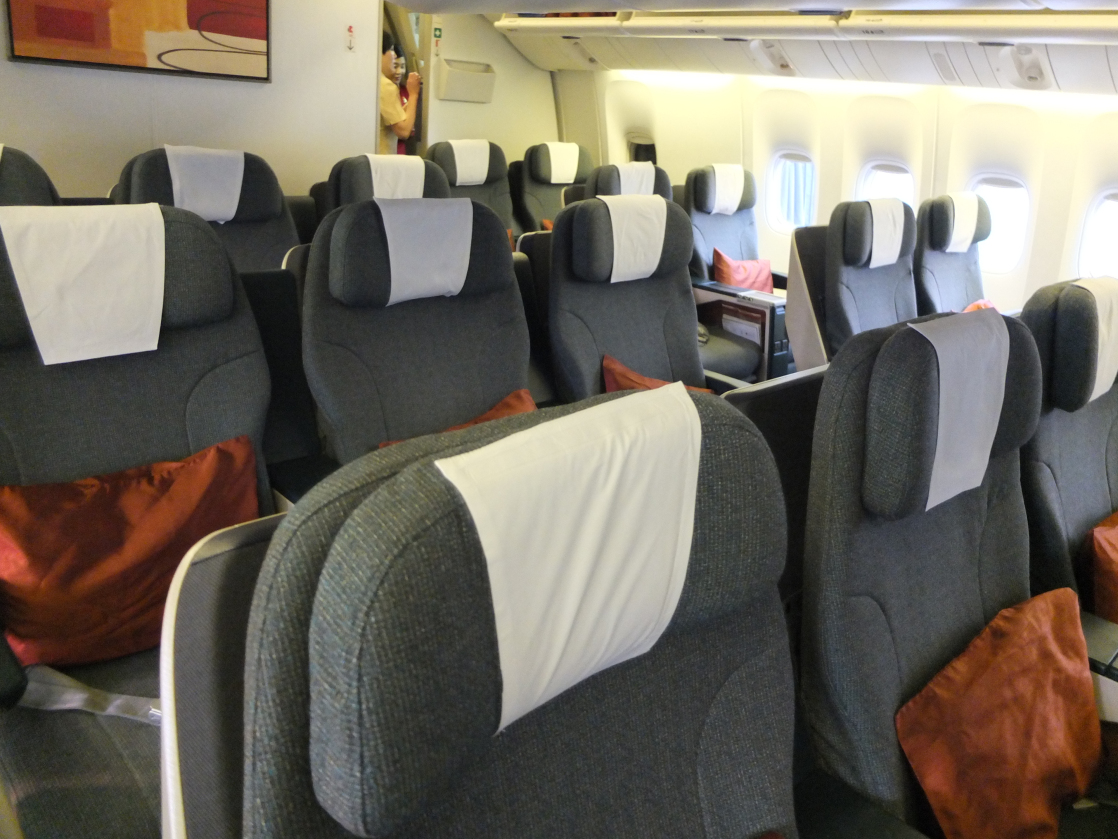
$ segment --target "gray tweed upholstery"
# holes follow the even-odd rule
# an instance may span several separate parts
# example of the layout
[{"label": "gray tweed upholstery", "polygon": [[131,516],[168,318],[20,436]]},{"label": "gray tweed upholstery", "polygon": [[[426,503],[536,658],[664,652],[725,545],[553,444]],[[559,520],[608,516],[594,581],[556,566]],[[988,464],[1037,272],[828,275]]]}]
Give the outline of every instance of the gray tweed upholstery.
[{"label": "gray tweed upholstery", "polygon": [[[272,502],[260,447],[269,394],[268,373],[260,341],[245,295],[224,249],[208,225],[190,213],[164,207],[166,266],[163,324],[157,351],[44,367],[32,341],[5,252],[0,251],[0,419],[0,484],[19,485],[67,481],[159,461],[181,459],[206,447],[245,433],[256,445],[261,509],[269,513]],[[11,794],[27,839],[76,836],[156,837],[160,832],[158,730],[149,726],[74,712],[43,712],[20,709],[0,715],[0,779]],[[158,696],[158,651],[152,651],[112,662],[69,669],[76,678],[104,689],[144,696]]]},{"label": "gray tweed upholstery", "polygon": [[[927,511],[904,509],[915,494],[905,489],[923,483],[906,477],[920,474],[927,426],[911,427],[915,406],[938,405],[938,369],[905,334],[913,331],[900,324],[853,336],[831,362],[821,393],[814,434],[805,549],[802,690],[805,713],[823,767],[899,817],[915,822],[922,801],[896,737],[893,715],[970,642],[1000,610],[1029,597],[1028,528],[1021,491],[1019,446],[1033,433],[1040,408],[1040,370],[1035,348],[1021,323],[1006,318],[1011,340],[1005,402],[984,483]],[[868,451],[873,446],[882,462],[894,461],[904,482],[895,488],[881,469],[871,476]],[[870,511],[866,496],[880,500],[891,489],[906,501],[886,517]],[[873,413],[879,413],[876,431],[870,428]]]},{"label": "gray tweed upholstery", "polygon": [[827,237],[825,285],[826,337],[829,353],[833,355],[852,336],[864,331],[894,324],[916,317],[917,312],[912,260],[916,237],[916,224],[911,208],[905,205],[904,233],[900,255],[896,263],[875,268],[868,268],[871,257],[873,225],[869,202],[845,202],[838,205],[832,214]]},{"label": "gray tweed upholstery", "polygon": [[[366,154],[339,160],[333,167],[329,176],[320,212],[323,216],[340,207],[374,198],[372,183],[371,165]],[[424,160],[425,174],[422,198],[444,198],[451,197],[450,187],[446,175],[440,166],[430,160]]]},{"label": "gray tweed upholstery", "polygon": [[1029,299],[1020,317],[1036,338],[1044,373],[1044,408],[1035,436],[1022,451],[1022,478],[1031,531],[1032,585],[1035,593],[1065,586],[1077,589],[1085,608],[1093,608],[1092,576],[1083,545],[1089,530],[1118,508],[1118,387],[1088,403],[1093,388],[1097,360],[1098,318],[1092,294],[1068,282],[1043,287]]},{"label": "gray tweed upholstery", "polygon": [[[299,236],[275,174],[267,163],[257,155],[245,153],[245,168],[238,208],[233,219],[222,224],[210,224],[229,253],[238,271],[259,271],[280,269],[286,252],[299,244]],[[174,196],[166,152],[161,148],[146,152],[129,161],[123,169],[116,193],[117,203],[156,203],[174,207]]]},{"label": "gray tweed upholstery", "polygon": [[[459,498],[439,481],[430,460],[475,448],[500,437],[619,395],[502,420],[456,433],[418,439],[354,462],[312,491],[281,526],[263,568],[250,623],[246,705],[246,836],[350,836],[326,809],[364,816],[357,802],[318,787],[319,805],[311,779],[307,740],[347,728],[345,719],[316,716],[309,732],[306,711],[311,681],[331,678],[331,648],[315,646],[308,669],[307,627],[313,640],[344,629],[332,602],[348,608],[363,598],[362,582],[388,563],[413,569],[376,599],[386,625],[452,627],[443,643],[473,651],[447,672],[487,675],[480,693],[497,697],[497,706],[462,689],[452,707],[438,707],[433,723],[452,740],[462,737],[453,717],[484,721],[490,728],[423,803],[398,778],[440,774],[430,755],[417,747],[401,752],[383,786],[396,819],[409,801],[420,808],[403,824],[380,823],[378,836],[632,836],[665,835],[753,836],[771,828],[796,836],[791,807],[791,676],[776,584],[784,546],[784,522],[771,456],[752,424],[710,396],[696,398],[704,433],[691,564],[677,616],[657,646],[645,656],[599,674],[518,721],[494,740],[500,692],[489,599],[475,534]],[[448,684],[424,669],[432,633],[424,631],[407,643],[413,648],[374,679],[399,701],[416,679]],[[375,715],[357,732],[382,758],[404,731],[377,728]],[[345,750],[315,764],[315,772],[344,769]],[[433,691],[423,689],[412,702],[428,702]],[[362,784],[359,770],[349,780]]]},{"label": "gray tweed upholstery", "polygon": [[490,142],[489,167],[485,183],[476,185],[456,185],[457,169],[452,145],[448,142],[439,142],[430,146],[426,153],[426,159],[437,164],[444,172],[448,181],[450,197],[470,198],[488,207],[496,213],[506,228],[512,230],[515,238],[521,233],[520,224],[515,218],[509,184],[508,167],[504,152],[497,144]]},{"label": "gray tweed upholstery", "polygon": [[[578,200],[588,199],[602,195],[610,196],[622,194],[619,171],[616,165],[610,164],[593,169],[585,181],[583,193]],[[653,193],[662,197],[669,201],[673,199],[672,185],[666,171],[654,165],[654,178]]]},{"label": "gray tweed upholstery", "polygon": [[6,145],[0,152],[0,206],[13,205],[26,205],[51,206],[60,204],[60,198],[51,180],[43,168],[32,158],[24,152]]},{"label": "gray tweed upholstery", "polygon": [[492,211],[474,201],[473,237],[469,269],[463,289],[457,296],[412,300],[386,307],[391,285],[387,245],[378,206],[370,201],[342,207],[323,220],[312,245],[303,302],[304,365],[312,393],[321,411],[327,438],[341,463],[351,461],[386,441],[396,441],[442,430],[478,417],[516,389],[527,388],[529,338],[504,226]]},{"label": "gray tweed upholstery", "polygon": [[606,353],[641,375],[703,387],[705,380],[697,346],[697,320],[687,267],[692,247],[689,221],[679,205],[668,202],[663,252],[658,267],[650,278],[610,284],[613,259],[612,230],[608,208],[599,198],[575,203],[561,211],[553,232],[548,314],[555,380],[563,399],[573,401],[603,392],[601,364]]},{"label": "gray tweed upholstery", "polygon": [[[559,213],[563,207],[562,194],[567,183],[551,183],[551,171],[550,152],[546,144],[540,144],[527,148],[522,162],[514,163],[510,168],[510,182],[513,204],[525,232],[542,231],[544,220],[556,221]],[[575,183],[583,183],[589,176],[593,167],[589,152],[580,146]]]},{"label": "gray tweed upholstery", "polygon": [[757,231],[754,208],[756,200],[756,186],[752,174],[747,171],[742,197],[737,212],[731,215],[713,214],[715,195],[715,177],[713,165],[692,170],[688,173],[682,201],[691,221],[694,243],[694,249],[690,265],[691,276],[698,280],[713,280],[713,252],[716,247],[729,258],[737,260],[751,260],[759,258]]},{"label": "gray tweed upholstery", "polygon": [[978,221],[974,237],[968,251],[949,254],[946,249],[950,243],[954,224],[954,203],[948,195],[923,202],[917,220],[917,236],[913,259],[913,265],[918,311],[922,315],[944,312],[961,311],[974,302],[984,297],[982,278],[978,257],[978,243],[988,238],[991,230],[991,218],[988,206],[983,198],[978,198]]}]

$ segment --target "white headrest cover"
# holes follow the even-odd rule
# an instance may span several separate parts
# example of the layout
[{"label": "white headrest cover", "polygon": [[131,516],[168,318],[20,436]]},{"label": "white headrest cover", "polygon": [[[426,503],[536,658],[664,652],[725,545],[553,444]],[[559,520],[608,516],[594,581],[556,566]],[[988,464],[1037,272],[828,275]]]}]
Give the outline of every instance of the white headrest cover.
[{"label": "white headrest cover", "polygon": [[620,183],[620,195],[650,195],[654,194],[655,176],[655,166],[650,162],[630,162],[617,165]]},{"label": "white headrest cover", "polygon": [[610,283],[615,283],[647,278],[654,273],[659,264],[663,250],[667,213],[667,202],[660,196],[621,195],[617,196],[597,196],[606,204],[610,214],[613,238],[613,265]]},{"label": "white headrest cover", "polygon": [[549,142],[545,144],[549,151],[551,171],[551,184],[566,184],[573,183],[577,175],[579,159],[579,145],[575,143]]},{"label": "white headrest cover", "polygon": [[374,198],[395,199],[415,199],[422,198],[425,179],[425,166],[422,158],[408,155],[381,155],[367,154],[370,166],[373,194]]},{"label": "white headrest cover", "polygon": [[702,429],[694,403],[679,383],[632,395],[542,424],[472,452],[435,462],[437,467],[462,495],[478,532],[485,555],[493,600],[503,687],[500,729],[593,674],[649,651],[669,624],[682,591],[690,555]]},{"label": "white headrest cover", "polygon": [[745,170],[740,164],[713,164],[715,179],[715,198],[712,214],[721,214],[732,215],[736,213],[740,204],[745,184]]},{"label": "white headrest cover", "polygon": [[903,242],[905,217],[903,202],[898,199],[875,199],[869,201],[873,226],[872,237],[872,249],[869,268],[874,268],[895,264],[900,254]]},{"label": "white headrest cover", "polygon": [[467,186],[484,184],[488,175],[490,156],[490,144],[488,140],[449,140],[455,159],[456,177],[455,186]]},{"label": "white headrest cover", "polygon": [[1108,392],[1113,385],[1118,374],[1118,280],[1112,278],[1079,279],[1075,284],[1091,293],[1095,300],[1098,319],[1098,354],[1094,387],[1089,401],[1093,401]]},{"label": "white headrest cover", "polygon": [[431,200],[374,198],[381,212],[388,246],[391,282],[388,306],[414,299],[457,295],[463,287],[468,270],[471,250],[473,217],[472,201],[466,198]]},{"label": "white headrest cover", "polygon": [[973,243],[978,221],[979,200],[977,194],[972,192],[949,193],[953,204],[954,212],[954,218],[951,239],[946,249],[947,253],[958,253],[968,251]]},{"label": "white headrest cover", "polygon": [[1009,333],[1002,316],[994,309],[984,309],[975,312],[955,315],[909,326],[928,340],[936,351],[939,370],[939,419],[936,448],[926,509],[930,509],[982,483],[1001,416],[1010,348]]},{"label": "white headrest cover", "polygon": [[193,212],[207,221],[222,223],[229,221],[236,215],[242,186],[244,170],[244,152],[184,146],[165,145],[172,184],[175,207]]},{"label": "white headrest cover", "polygon": [[80,207],[0,207],[0,227],[24,308],[44,364],[49,365],[154,350],[158,347],[164,290],[165,262],[164,220],[157,204]]}]

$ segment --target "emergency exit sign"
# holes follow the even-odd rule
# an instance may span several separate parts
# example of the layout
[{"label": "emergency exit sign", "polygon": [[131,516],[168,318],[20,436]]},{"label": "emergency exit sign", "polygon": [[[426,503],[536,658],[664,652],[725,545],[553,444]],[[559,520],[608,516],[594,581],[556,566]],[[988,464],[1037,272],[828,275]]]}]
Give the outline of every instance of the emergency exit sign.
[{"label": "emergency exit sign", "polygon": [[441,27],[435,27],[433,35],[435,39],[442,39],[442,31]]}]

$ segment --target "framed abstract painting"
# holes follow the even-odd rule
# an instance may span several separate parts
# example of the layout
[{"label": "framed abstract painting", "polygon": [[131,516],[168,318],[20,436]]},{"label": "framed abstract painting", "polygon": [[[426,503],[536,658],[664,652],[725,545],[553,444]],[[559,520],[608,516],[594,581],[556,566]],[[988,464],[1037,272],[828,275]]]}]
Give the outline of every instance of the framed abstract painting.
[{"label": "framed abstract painting", "polygon": [[265,81],[270,79],[269,28],[269,0],[7,0],[11,57],[15,60],[50,62],[190,75]]}]

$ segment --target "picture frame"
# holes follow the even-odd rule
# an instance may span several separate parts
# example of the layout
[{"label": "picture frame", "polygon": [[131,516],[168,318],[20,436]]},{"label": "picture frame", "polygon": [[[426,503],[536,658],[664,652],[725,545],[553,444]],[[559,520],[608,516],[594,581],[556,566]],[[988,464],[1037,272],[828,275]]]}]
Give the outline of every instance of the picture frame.
[{"label": "picture frame", "polygon": [[267,82],[271,80],[270,41],[270,0],[6,0],[10,60],[189,76]]}]

